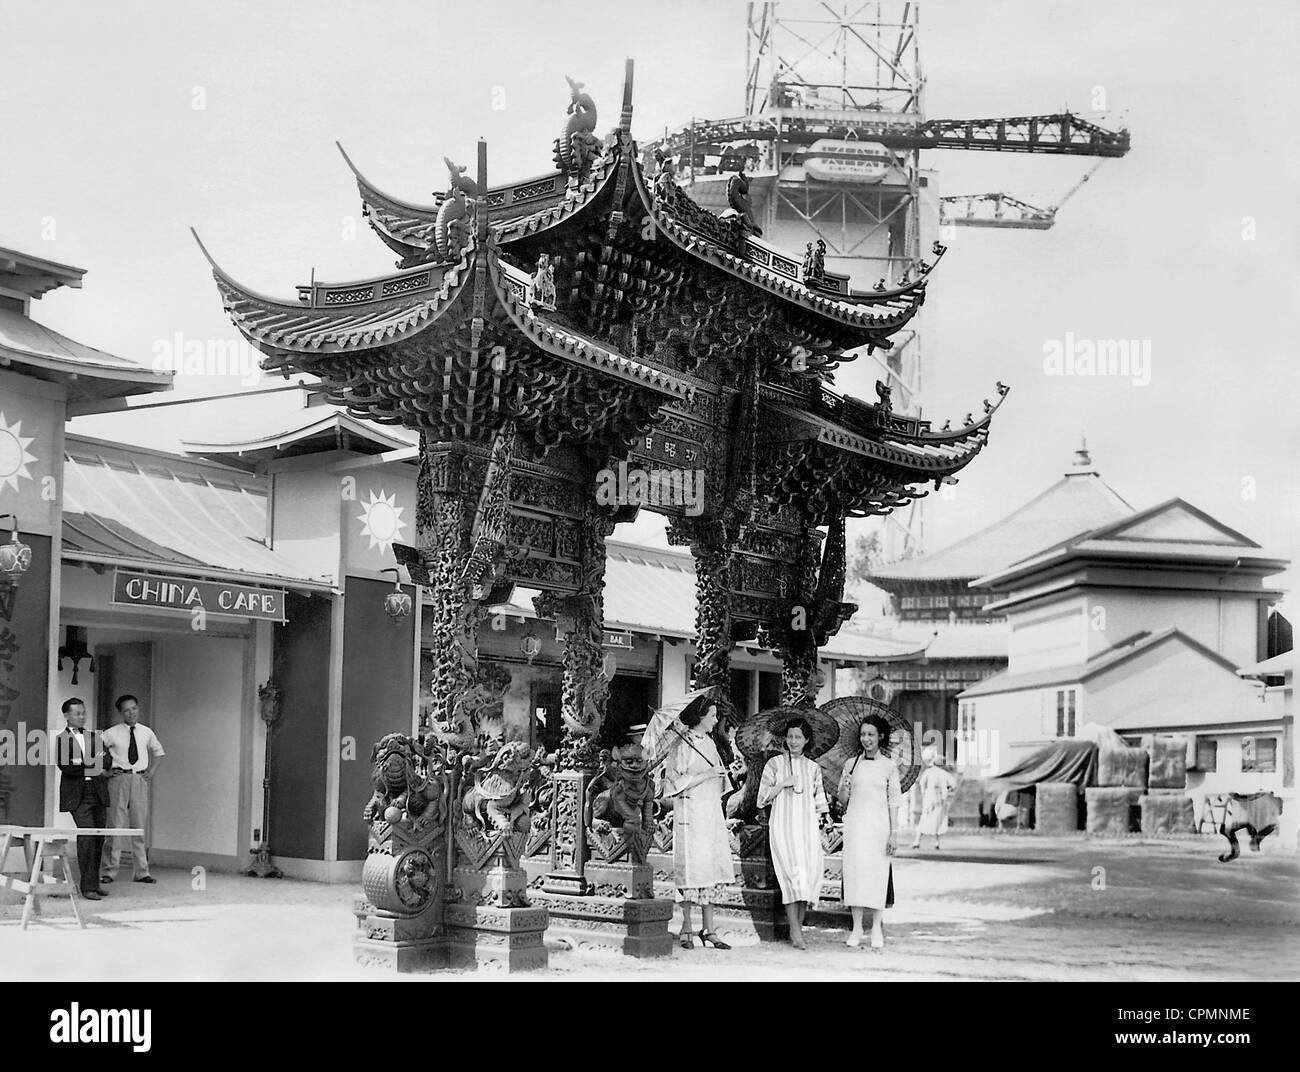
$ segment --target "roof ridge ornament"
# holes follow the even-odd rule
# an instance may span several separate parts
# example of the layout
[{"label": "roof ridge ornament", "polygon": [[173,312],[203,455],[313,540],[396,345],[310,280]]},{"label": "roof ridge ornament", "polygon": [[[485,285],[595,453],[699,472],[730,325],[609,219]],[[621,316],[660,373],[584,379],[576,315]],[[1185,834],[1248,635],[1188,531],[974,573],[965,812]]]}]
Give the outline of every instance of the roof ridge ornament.
[{"label": "roof ridge ornament", "polygon": [[449,172],[449,188],[446,194],[437,194],[440,198],[433,238],[438,260],[444,263],[457,260],[470,234],[469,206],[472,199],[477,205],[481,184],[464,174],[468,167],[457,164],[445,155],[443,160]]},{"label": "roof ridge ornament", "polygon": [[[602,142],[594,133],[597,121],[597,108],[591,95],[583,91],[585,84],[565,75],[571,91],[571,99],[566,111],[567,118],[555,143],[554,159],[559,170],[567,175],[571,185],[580,185],[587,177],[593,163],[603,150]],[[625,91],[625,106],[630,123],[630,105]]]}]

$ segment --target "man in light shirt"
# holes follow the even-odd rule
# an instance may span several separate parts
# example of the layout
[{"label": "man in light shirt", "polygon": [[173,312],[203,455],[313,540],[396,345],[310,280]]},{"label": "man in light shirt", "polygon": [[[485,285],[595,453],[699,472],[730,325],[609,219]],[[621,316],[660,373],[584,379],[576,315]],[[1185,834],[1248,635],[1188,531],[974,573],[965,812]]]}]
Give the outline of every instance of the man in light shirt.
[{"label": "man in light shirt", "polygon": [[[112,760],[109,783],[108,826],[120,828],[147,828],[150,784],[157,773],[165,753],[155,734],[139,722],[139,700],[127,693],[116,700],[115,706],[124,721],[105,730],[102,736]],[[129,838],[133,861],[134,881],[151,884],[157,881],[150,876],[144,835]],[[113,883],[120,863],[122,838],[106,839],[101,878],[102,883]]]}]

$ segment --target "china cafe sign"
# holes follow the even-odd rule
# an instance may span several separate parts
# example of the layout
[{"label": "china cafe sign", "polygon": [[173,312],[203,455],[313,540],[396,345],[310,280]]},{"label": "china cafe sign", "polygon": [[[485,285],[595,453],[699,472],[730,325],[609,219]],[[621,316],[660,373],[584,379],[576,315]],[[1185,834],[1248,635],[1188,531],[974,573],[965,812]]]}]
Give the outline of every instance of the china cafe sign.
[{"label": "china cafe sign", "polygon": [[285,590],[162,576],[119,569],[114,572],[113,604],[171,610],[193,613],[198,610],[211,614],[285,622]]}]

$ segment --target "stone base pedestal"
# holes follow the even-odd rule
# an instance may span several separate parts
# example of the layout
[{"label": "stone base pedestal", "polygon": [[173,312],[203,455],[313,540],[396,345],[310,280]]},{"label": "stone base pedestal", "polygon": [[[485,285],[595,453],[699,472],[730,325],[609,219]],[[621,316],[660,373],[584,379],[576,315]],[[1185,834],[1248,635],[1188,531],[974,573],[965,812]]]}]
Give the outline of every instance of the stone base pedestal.
[{"label": "stone base pedestal", "polygon": [[450,956],[450,966],[454,968],[486,968],[511,972],[545,969],[548,965],[548,953],[544,944],[549,918],[547,908],[539,906],[505,908],[458,903],[447,905],[444,915]]},{"label": "stone base pedestal", "polygon": [[649,864],[611,863],[592,860],[587,863],[585,875],[589,891],[592,895],[605,898],[654,899],[654,872]]},{"label": "stone base pedestal", "polygon": [[643,958],[671,956],[675,937],[667,931],[674,907],[671,899],[599,897],[593,896],[582,897],[554,894],[542,891],[533,893],[534,904],[546,907],[551,917],[550,934],[568,939],[576,948],[591,947],[617,950],[628,956]]},{"label": "stone base pedestal", "polygon": [[440,922],[442,907],[440,898],[418,916],[402,917],[378,909],[362,896],[354,899],[353,912],[359,925],[353,943],[354,963],[382,967],[400,972],[430,971],[445,968],[449,965],[447,940]]}]

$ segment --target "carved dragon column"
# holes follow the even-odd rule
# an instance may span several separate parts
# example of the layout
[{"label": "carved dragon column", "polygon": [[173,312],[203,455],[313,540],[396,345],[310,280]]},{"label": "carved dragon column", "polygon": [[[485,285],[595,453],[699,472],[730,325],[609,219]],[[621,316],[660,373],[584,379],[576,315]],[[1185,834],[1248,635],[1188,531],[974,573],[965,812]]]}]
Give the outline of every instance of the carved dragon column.
[{"label": "carved dragon column", "polygon": [[715,687],[729,693],[731,648],[730,569],[734,542],[726,538],[725,527],[720,523],[674,519],[668,526],[667,533],[670,544],[689,546],[694,561],[696,584],[696,622],[695,661],[691,689]]},{"label": "carved dragon column", "polygon": [[475,677],[478,615],[476,603],[471,598],[462,578],[469,558],[470,508],[464,485],[465,455],[449,450],[434,450],[426,439],[421,446],[417,484],[417,546],[433,605],[425,617],[431,624],[430,645],[433,657],[430,718],[437,738],[449,750],[464,751],[473,742],[473,729],[464,702]]},{"label": "carved dragon column", "polygon": [[816,684],[818,646],[815,632],[817,621],[816,594],[818,541],[814,530],[806,529],[801,536],[798,560],[791,564],[788,579],[790,594],[786,617],[773,632],[779,644],[782,662],[781,704],[791,706],[814,706],[818,689]]},{"label": "carved dragon column", "polygon": [[417,489],[417,538],[433,603],[430,614],[433,657],[431,722],[450,771],[451,796],[448,846],[452,867],[444,915],[452,967],[491,964],[511,970],[545,967],[548,958],[543,940],[548,918],[545,909],[527,904],[527,877],[519,862],[529,830],[528,792],[536,763],[525,743],[477,740],[482,715],[493,709],[509,679],[477,659],[477,634],[480,616],[498,599],[497,578],[507,552],[505,535],[515,431],[508,423],[496,436],[485,466],[469,452],[436,447],[426,438],[422,444]]},{"label": "carved dragon column", "polygon": [[585,876],[588,854],[584,817],[588,812],[587,787],[602,765],[596,741],[604,718],[609,686],[603,670],[603,593],[606,562],[605,539],[614,531],[614,516],[595,502],[594,496],[586,500],[580,531],[581,582],[577,592],[570,594],[543,593],[533,601],[540,616],[555,618],[557,631],[563,638],[561,708],[564,730],[554,782],[550,868],[542,888],[549,893],[583,896],[590,890]]}]

